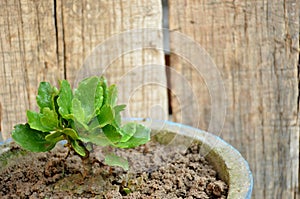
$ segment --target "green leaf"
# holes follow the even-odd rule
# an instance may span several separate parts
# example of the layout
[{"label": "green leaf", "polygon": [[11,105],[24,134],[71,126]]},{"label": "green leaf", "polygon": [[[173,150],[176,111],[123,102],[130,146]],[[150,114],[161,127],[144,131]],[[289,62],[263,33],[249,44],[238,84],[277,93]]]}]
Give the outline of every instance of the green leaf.
[{"label": "green leaf", "polygon": [[72,101],[72,108],[74,117],[76,120],[77,121],[83,124],[84,124],[85,118],[85,114],[83,109],[81,105],[81,102],[76,98],[75,97]]},{"label": "green leaf", "polygon": [[40,118],[42,115],[42,114],[28,110],[26,114],[27,116],[28,123],[32,129],[39,130],[37,131],[47,132],[51,130],[43,126],[40,120]]},{"label": "green leaf", "polygon": [[20,124],[15,126],[14,130],[12,132],[12,137],[18,145],[19,144],[22,148],[35,152],[43,152],[51,150],[55,145],[57,143],[45,140],[45,136],[49,134],[44,132],[35,130],[30,128],[31,127],[27,124]]},{"label": "green leaf", "polygon": [[73,129],[77,132],[78,137],[82,137],[87,136],[90,134],[90,129],[89,131],[88,126],[85,125],[78,122],[74,122],[71,127]]},{"label": "green leaf", "polygon": [[90,133],[86,135],[81,135],[79,136],[79,140],[80,140],[85,143],[86,143],[90,142],[99,146],[105,147],[103,146],[110,146],[114,144],[105,136],[103,132],[92,132],[94,133]]},{"label": "green leaf", "polygon": [[96,129],[100,129],[102,127],[100,125],[97,117],[96,117],[92,119],[88,125],[88,129],[90,129],[87,131],[91,131],[91,132]]},{"label": "green leaf", "polygon": [[78,141],[76,140],[71,140],[71,145],[75,151],[77,153],[81,156],[83,157],[86,156],[86,151],[84,147],[79,145]]},{"label": "green leaf", "polygon": [[114,118],[114,112],[113,108],[109,105],[105,104],[107,105],[105,105],[101,108],[100,113],[98,116],[98,120],[99,124],[100,127],[104,127],[105,125],[110,124],[113,122]]},{"label": "green leaf", "polygon": [[50,131],[54,130],[58,128],[58,117],[56,112],[54,111],[56,110],[51,110],[47,107],[43,109],[43,113],[40,116],[40,121],[44,128],[49,129],[49,131]]},{"label": "green leaf", "polygon": [[[118,147],[123,148],[133,148],[140,145],[147,143],[150,139],[150,129],[140,124],[134,123],[128,123],[126,126],[122,128],[124,134],[122,139],[120,140],[123,141],[115,145]],[[132,135],[131,138],[130,136],[130,135]],[[128,137],[130,137],[130,138],[129,140]],[[133,136],[132,134],[134,132]],[[127,129],[127,133],[126,131]]]},{"label": "green leaf", "polygon": [[76,98],[74,98],[72,102],[72,108],[73,112],[74,120],[72,124],[72,128],[76,130],[80,136],[82,136],[88,133],[89,128],[87,124],[85,122],[85,118],[84,111],[81,106],[81,102]]},{"label": "green leaf", "polygon": [[120,113],[122,111],[126,108],[126,105],[124,104],[120,104],[122,105],[116,105],[114,108],[114,109],[116,113]]},{"label": "green leaf", "polygon": [[[99,98],[98,94],[96,94],[96,91],[99,91],[99,81],[100,81],[98,77],[94,76],[86,79],[80,82],[77,89],[76,88],[74,98],[78,100],[81,104],[81,107],[84,113],[84,118],[85,123],[89,123],[90,120],[95,116],[96,110],[95,104],[98,106],[101,100]],[[74,113],[74,108],[73,111]]]},{"label": "green leaf", "polygon": [[99,82],[103,90],[103,103],[105,103],[107,98],[107,81],[106,80],[102,75],[99,80],[101,81]]},{"label": "green leaf", "polygon": [[117,166],[121,167],[125,170],[127,171],[129,169],[129,165],[127,160],[114,154],[109,154],[105,156],[105,164],[109,165],[110,166]]},{"label": "green leaf", "polygon": [[70,86],[70,85],[67,80],[62,80],[60,84],[60,87],[59,96],[57,100],[57,101],[59,108],[58,110],[61,115],[64,119],[70,119],[72,118],[71,113],[72,115],[72,103],[73,95],[72,90]]},{"label": "green leaf", "polygon": [[64,128],[66,129],[63,129],[62,133],[70,137],[74,140],[77,140],[79,138],[77,133],[74,129],[68,128]]},{"label": "green leaf", "polygon": [[38,94],[36,98],[38,106],[39,106],[40,110],[43,110],[43,108],[47,107],[53,110],[55,109],[54,104],[54,98],[58,93],[57,88],[50,86],[52,85],[48,82],[41,82],[38,89]]},{"label": "green leaf", "polygon": [[121,142],[126,142],[136,133],[136,129],[137,127],[136,123],[128,123],[126,124],[122,127],[122,129],[123,135],[120,141]]},{"label": "green leaf", "polygon": [[70,128],[64,128],[66,129],[55,131],[56,132],[52,132],[45,137],[45,139],[49,141],[54,140],[57,142],[58,141],[65,139],[65,136],[64,135],[68,136],[73,140],[77,140],[79,138],[78,135],[75,130],[74,130]]},{"label": "green leaf", "polygon": [[104,134],[112,143],[116,143],[119,142],[122,137],[122,132],[118,130],[118,129],[111,125],[107,125],[102,128],[102,129],[104,133]]},{"label": "green leaf", "polygon": [[123,111],[125,109],[126,105],[122,104],[124,105],[117,105],[114,107],[115,117],[114,125],[118,127],[121,125],[121,113],[120,115],[121,111]]},{"label": "green leaf", "polygon": [[52,142],[56,142],[55,143],[59,141],[64,140],[64,137],[62,131],[56,131],[54,132],[53,132],[45,136],[45,140]]},{"label": "green leaf", "polygon": [[112,86],[108,87],[107,94],[107,99],[105,103],[106,103],[112,106],[113,107],[115,106],[117,99],[117,91],[118,93],[116,85],[110,85]]},{"label": "green leaf", "polygon": [[28,123],[32,129],[33,129],[44,132],[48,132],[56,129],[58,125],[58,121],[56,112],[53,110],[51,110],[47,107],[43,109],[42,113],[39,113],[31,111],[27,111],[27,115]]},{"label": "green leaf", "polygon": [[95,111],[95,112],[97,116],[102,106],[104,97],[103,96],[103,89],[100,82],[99,82],[96,89],[95,98],[95,105],[94,103]]}]

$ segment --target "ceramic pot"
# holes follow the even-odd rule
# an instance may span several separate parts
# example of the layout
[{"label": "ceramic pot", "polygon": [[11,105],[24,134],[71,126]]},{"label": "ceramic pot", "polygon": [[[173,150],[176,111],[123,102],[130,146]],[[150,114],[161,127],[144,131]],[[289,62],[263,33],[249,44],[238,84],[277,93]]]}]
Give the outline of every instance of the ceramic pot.
[{"label": "ceramic pot", "polygon": [[137,119],[125,119],[125,121],[135,121],[143,124],[147,126],[156,131],[166,131],[175,133],[180,136],[171,137],[174,140],[170,141],[174,143],[178,142],[182,142],[183,138],[181,137],[183,136],[199,141],[201,144],[201,150],[200,155],[204,155],[207,160],[212,164],[217,172],[219,177],[229,185],[228,199],[250,199],[253,187],[253,178],[249,166],[247,162],[242,156],[239,151],[216,135],[206,132],[202,130],[185,125],[177,123],[166,121],[156,121],[146,120],[135,118]]}]

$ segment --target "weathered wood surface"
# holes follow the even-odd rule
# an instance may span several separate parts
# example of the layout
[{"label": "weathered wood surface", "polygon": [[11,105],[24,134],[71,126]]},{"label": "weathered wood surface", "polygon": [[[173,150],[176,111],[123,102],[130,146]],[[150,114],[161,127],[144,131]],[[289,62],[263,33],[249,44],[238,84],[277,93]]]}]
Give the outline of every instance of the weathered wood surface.
[{"label": "weathered wood surface", "polygon": [[[162,50],[163,41],[162,32],[158,30],[162,25],[162,9],[160,0],[145,0],[141,1],[131,0],[125,0],[111,1],[107,0],[97,1],[93,0],[81,1],[61,1],[57,2],[57,18],[62,29],[58,36],[63,43],[61,51],[64,55],[64,66],[67,79],[75,83],[86,76],[104,73],[109,80],[109,83],[117,83],[119,91],[119,102],[124,103],[128,105],[126,112],[123,116],[142,117],[152,117],[166,119],[167,115],[167,104],[166,79],[165,70],[160,66],[164,66],[164,54]],[[150,82],[160,83],[160,85],[154,85]],[[154,111],[158,105],[160,111]],[[136,29],[142,29],[145,31],[139,31]],[[153,67],[143,67],[145,66],[155,66]]]},{"label": "weathered wood surface", "polygon": [[[101,74],[104,67],[110,83],[119,83],[119,89],[121,93],[120,102],[129,103],[129,112],[124,116],[149,117],[150,113],[152,117],[165,118],[167,113],[166,77],[163,67],[157,67],[153,70],[143,66],[151,65],[164,66],[164,55],[162,49],[162,33],[158,31],[140,35],[140,40],[134,37],[138,34],[127,35],[126,39],[113,41],[114,49],[102,49],[99,55],[101,59],[97,59],[100,68],[95,72],[98,65],[89,70],[89,66],[81,67],[85,63],[91,64],[96,60],[91,56],[94,48],[99,44],[105,43],[109,38],[130,30],[144,28],[157,29],[161,27],[162,19],[161,4],[159,0],[128,1],[122,0],[103,0],[99,1],[91,0],[81,1],[77,0],[33,1],[26,0],[16,1],[1,1],[0,6],[0,71],[0,107],[1,112],[0,116],[1,128],[4,138],[7,138],[14,124],[26,121],[25,113],[26,109],[35,108],[35,96],[37,92],[37,87],[40,81],[49,81],[55,85],[59,79],[67,78],[73,83],[77,82],[91,71],[97,75]],[[135,46],[128,48],[129,52],[118,51],[114,52],[115,48],[122,49],[135,42]],[[135,49],[137,42],[149,47],[148,49]],[[159,112],[151,111],[152,107],[157,105],[161,108]],[[149,84],[152,82],[161,83],[158,85]],[[152,92],[145,92],[150,88]]]},{"label": "weathered wood surface", "polygon": [[[221,74],[225,87],[227,99],[227,114],[221,136],[239,150],[249,162],[254,175],[254,189],[253,198],[261,199],[286,198],[299,198],[299,192],[299,70],[298,66],[299,52],[299,1],[294,0],[288,1],[223,1],[219,0],[193,1],[169,0],[169,8],[171,39],[171,52],[178,44],[172,32],[178,31],[197,41],[209,54],[216,64]],[[171,53],[170,61],[172,67],[180,73],[190,84],[192,88],[189,93],[183,90],[171,79],[171,88],[177,90],[184,100],[179,102],[173,94],[172,102],[174,117],[177,121],[182,121],[189,124],[194,124],[194,117],[202,119],[198,125],[202,128],[207,129],[211,116],[211,102],[208,86],[204,84],[209,82],[206,75],[211,72],[209,70],[200,75],[191,64],[179,54]],[[190,120],[182,119],[187,110],[192,111],[199,104],[199,115],[193,115]],[[191,94],[195,95],[198,102],[190,99]],[[215,103],[223,104],[216,98]]]},{"label": "weathered wood surface", "polygon": [[35,94],[40,81],[45,80],[53,82],[64,77],[63,65],[58,64],[57,53],[55,18],[53,18],[53,13],[54,3],[51,1],[1,1],[0,5],[0,83],[1,87],[0,92],[1,116],[0,114],[1,128],[4,138],[8,137],[13,125],[19,122],[25,122],[26,109],[32,108],[36,108],[35,103]]}]

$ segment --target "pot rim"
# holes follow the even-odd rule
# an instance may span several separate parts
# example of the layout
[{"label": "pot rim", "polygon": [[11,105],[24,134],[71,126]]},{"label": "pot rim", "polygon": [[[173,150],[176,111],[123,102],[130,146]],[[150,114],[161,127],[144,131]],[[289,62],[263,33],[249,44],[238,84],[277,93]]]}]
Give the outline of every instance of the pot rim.
[{"label": "pot rim", "polygon": [[205,145],[203,153],[209,154],[209,156],[213,156],[211,160],[207,159],[215,166],[215,168],[218,172],[222,169],[226,169],[227,173],[219,178],[225,181],[229,184],[228,198],[233,198],[250,199],[252,194],[253,186],[253,177],[248,163],[243,157],[239,151],[231,145],[218,136],[200,129],[179,123],[163,120],[154,120],[142,118],[123,118],[123,122],[128,122],[133,121],[141,123],[146,126],[154,130],[166,130],[185,136],[198,140]]}]

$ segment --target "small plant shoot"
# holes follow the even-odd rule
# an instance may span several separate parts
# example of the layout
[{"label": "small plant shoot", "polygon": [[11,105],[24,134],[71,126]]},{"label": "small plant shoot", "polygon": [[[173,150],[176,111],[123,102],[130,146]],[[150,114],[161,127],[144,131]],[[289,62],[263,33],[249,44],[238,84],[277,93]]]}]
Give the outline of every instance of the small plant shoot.
[{"label": "small plant shoot", "polygon": [[[66,146],[73,150],[83,158],[87,158],[89,155],[88,145],[93,144],[100,146],[110,146],[120,148],[132,148],[144,144],[150,140],[150,129],[142,125],[133,122],[122,125],[120,112],[125,109],[125,105],[117,105],[117,89],[115,85],[108,86],[104,77],[92,76],[81,81],[76,89],[72,90],[67,80],[61,80],[59,89],[46,82],[41,82],[38,89],[38,94],[36,98],[39,109],[39,112],[27,110],[27,124],[17,124],[12,133],[12,137],[16,143],[25,149],[35,152],[43,152],[51,150],[60,140],[67,140]],[[105,163],[111,166],[120,166],[128,170],[128,162],[123,159],[110,153],[105,159]]]}]

